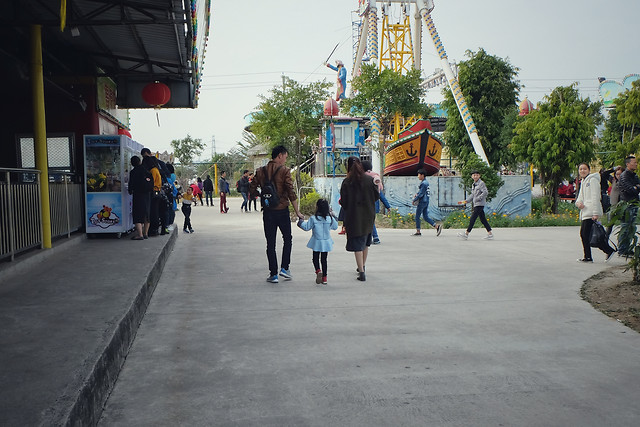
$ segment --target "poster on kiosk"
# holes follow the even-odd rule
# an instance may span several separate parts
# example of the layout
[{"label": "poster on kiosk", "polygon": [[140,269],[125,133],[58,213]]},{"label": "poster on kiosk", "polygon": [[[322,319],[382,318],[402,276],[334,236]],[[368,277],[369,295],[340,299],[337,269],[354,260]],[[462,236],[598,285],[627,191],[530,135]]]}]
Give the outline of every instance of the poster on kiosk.
[{"label": "poster on kiosk", "polygon": [[132,199],[128,192],[128,180],[130,168],[130,160],[133,155],[139,155],[143,146],[124,135],[84,135],[85,178],[86,188],[85,194],[86,234],[107,233],[114,233],[119,237],[133,229],[132,210]]}]

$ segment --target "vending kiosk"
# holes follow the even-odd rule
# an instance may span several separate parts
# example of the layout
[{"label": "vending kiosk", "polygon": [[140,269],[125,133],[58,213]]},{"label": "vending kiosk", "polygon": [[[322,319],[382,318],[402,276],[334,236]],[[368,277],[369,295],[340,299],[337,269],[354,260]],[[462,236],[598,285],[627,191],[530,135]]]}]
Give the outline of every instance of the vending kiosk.
[{"label": "vending kiosk", "polygon": [[85,189],[86,234],[105,233],[113,233],[120,237],[122,233],[127,233],[133,229],[132,210],[132,197],[128,193],[128,180],[130,168],[130,160],[133,155],[139,155],[143,146],[125,135],[84,135]]}]

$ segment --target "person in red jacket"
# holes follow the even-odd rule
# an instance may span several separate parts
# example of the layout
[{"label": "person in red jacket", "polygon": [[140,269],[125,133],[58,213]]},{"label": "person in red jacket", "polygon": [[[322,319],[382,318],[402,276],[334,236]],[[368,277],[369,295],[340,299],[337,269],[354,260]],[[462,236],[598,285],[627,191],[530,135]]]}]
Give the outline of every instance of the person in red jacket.
[{"label": "person in red jacket", "polygon": [[193,190],[193,205],[197,207],[197,201],[200,200],[200,204],[202,204],[202,191],[199,187],[197,182],[193,182],[190,186]]}]

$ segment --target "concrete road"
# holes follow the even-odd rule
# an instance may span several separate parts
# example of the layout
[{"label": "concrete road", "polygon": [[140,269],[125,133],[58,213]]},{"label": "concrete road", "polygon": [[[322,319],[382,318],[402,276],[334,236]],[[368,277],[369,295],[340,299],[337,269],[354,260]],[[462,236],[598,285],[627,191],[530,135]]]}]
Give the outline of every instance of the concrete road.
[{"label": "concrete road", "polygon": [[[382,244],[371,248],[365,284],[356,280],[354,256],[344,251],[344,236],[334,235],[336,247],[329,255],[329,285],[316,285],[307,242],[310,235],[294,227],[293,280],[269,285],[260,213],[240,214],[238,200],[232,200],[230,214],[221,215],[216,208],[195,207],[192,219],[195,235],[180,234],[115,388],[102,415],[101,426],[604,426],[636,426],[640,424],[640,335],[600,313],[578,297],[582,281],[605,268],[603,253],[594,253],[596,264],[584,265],[575,262],[582,255],[577,228],[495,229],[495,241],[483,241],[484,231],[475,229],[467,242],[456,238],[457,230],[445,230],[437,239],[433,230],[424,230],[423,237],[410,237],[411,230],[380,230]],[[612,265],[624,263],[616,256]]]}]

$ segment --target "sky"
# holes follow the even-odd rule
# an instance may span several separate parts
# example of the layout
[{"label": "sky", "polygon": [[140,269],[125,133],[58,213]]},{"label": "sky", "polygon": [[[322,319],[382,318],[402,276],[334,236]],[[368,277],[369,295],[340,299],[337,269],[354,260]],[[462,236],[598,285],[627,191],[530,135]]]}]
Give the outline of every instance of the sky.
[{"label": "sky", "polygon": [[[205,55],[199,104],[197,109],[161,109],[158,113],[159,127],[155,110],[131,110],[131,132],[134,139],[155,151],[171,151],[170,141],[190,136],[201,139],[206,145],[201,160],[209,159],[213,152],[225,153],[241,141],[246,115],[254,111],[261,101],[259,95],[268,96],[273,88],[281,86],[283,75],[300,83],[319,81],[335,82],[337,74],[323,65],[334,47],[338,45],[329,62],[339,59],[345,63],[350,81],[353,59],[352,21],[358,21],[358,0],[248,0],[241,2],[230,0],[212,0],[210,33]],[[435,7],[431,15],[451,63],[466,60],[465,51],[482,48],[490,54],[506,59],[519,70],[518,79],[523,87],[519,99],[527,97],[535,104],[556,87],[576,82],[583,97],[599,101],[598,76],[620,81],[628,74],[640,73],[640,55],[638,51],[640,2],[636,0],[539,0],[535,1],[513,0],[435,0]],[[422,69],[424,77],[432,74],[440,62],[427,31],[423,29]],[[442,101],[441,88],[428,91],[427,102]],[[393,7],[391,23],[398,19],[398,7]],[[379,30],[382,26],[380,7],[378,5]]]}]

